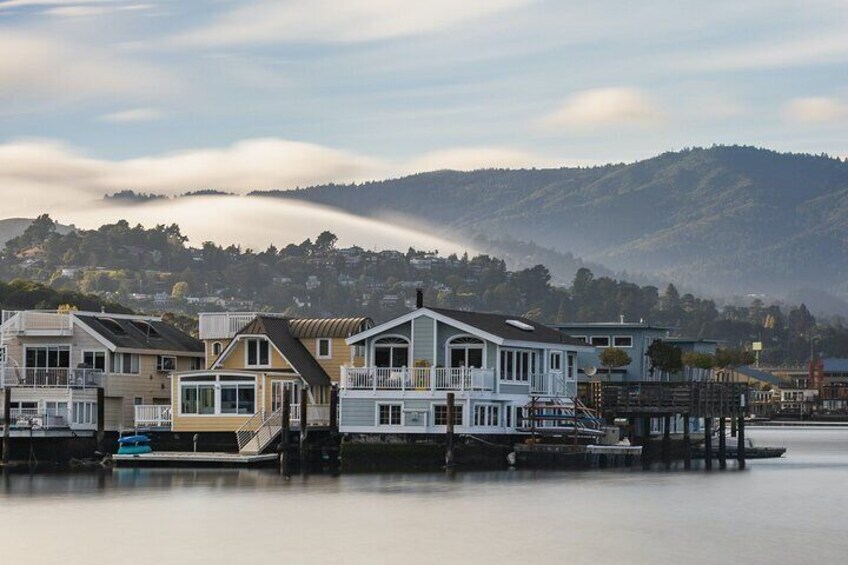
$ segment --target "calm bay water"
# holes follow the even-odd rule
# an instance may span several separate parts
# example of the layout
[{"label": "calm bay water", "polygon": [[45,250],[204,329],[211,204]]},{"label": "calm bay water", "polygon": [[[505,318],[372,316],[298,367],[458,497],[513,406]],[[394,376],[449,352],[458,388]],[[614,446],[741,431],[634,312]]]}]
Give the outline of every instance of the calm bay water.
[{"label": "calm bay water", "polygon": [[286,481],[272,471],[166,470],[119,469],[111,473],[8,475],[0,477],[0,562],[72,564],[119,562],[123,564],[362,563],[529,563],[774,563],[845,562],[848,542],[848,429],[754,429],[747,434],[760,444],[785,445],[790,452],[781,460],[751,461],[746,471],[627,471],[549,472],[510,471],[483,473],[360,476],[295,478]]}]

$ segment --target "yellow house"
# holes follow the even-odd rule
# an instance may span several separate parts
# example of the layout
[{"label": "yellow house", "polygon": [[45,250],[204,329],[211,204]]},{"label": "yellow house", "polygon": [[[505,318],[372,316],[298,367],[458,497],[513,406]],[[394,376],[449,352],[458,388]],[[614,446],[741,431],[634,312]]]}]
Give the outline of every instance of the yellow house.
[{"label": "yellow house", "polygon": [[[361,361],[356,347],[345,344],[346,338],[371,327],[373,323],[369,318],[292,319],[276,315],[258,315],[216,351],[207,344],[208,368],[204,370],[177,372],[172,374],[172,430],[176,432],[236,432],[242,449],[259,429],[275,423],[274,435],[279,432],[283,391],[287,389],[291,391],[293,423],[299,423],[302,393],[306,392],[309,425],[326,425],[329,420],[330,388],[339,382],[342,366],[351,366]],[[260,452],[261,446],[254,446]]]}]

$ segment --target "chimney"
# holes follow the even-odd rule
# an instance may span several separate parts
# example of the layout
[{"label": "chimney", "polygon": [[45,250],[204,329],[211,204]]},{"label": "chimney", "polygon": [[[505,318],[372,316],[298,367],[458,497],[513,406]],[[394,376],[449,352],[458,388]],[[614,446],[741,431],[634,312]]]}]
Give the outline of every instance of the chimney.
[{"label": "chimney", "polygon": [[416,292],[416,308],[419,309],[423,307],[424,305],[424,293],[423,289],[417,287]]}]

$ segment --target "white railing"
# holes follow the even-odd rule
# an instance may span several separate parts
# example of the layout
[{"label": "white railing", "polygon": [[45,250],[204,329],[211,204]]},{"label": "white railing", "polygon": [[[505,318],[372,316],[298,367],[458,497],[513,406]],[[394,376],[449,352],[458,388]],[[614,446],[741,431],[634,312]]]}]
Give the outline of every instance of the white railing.
[{"label": "white railing", "polygon": [[257,314],[254,312],[221,312],[219,313],[201,313],[199,316],[199,337],[202,340],[213,339],[229,339],[233,337],[255,318]]},{"label": "white railing", "polygon": [[571,398],[575,397],[577,393],[577,383],[575,379],[570,379],[561,371],[552,371],[545,373],[535,373],[530,375],[530,392],[535,395],[552,396]]},{"label": "white railing", "polygon": [[2,311],[2,322],[5,326],[4,330],[11,334],[20,333],[33,333],[43,335],[67,335],[73,331],[73,319],[69,312],[38,310],[26,310],[22,311]]},{"label": "white railing", "polygon": [[78,388],[83,389],[103,386],[103,372],[98,369],[72,368],[33,368],[0,366],[0,388],[20,387],[25,388]]},{"label": "white railing", "polygon": [[342,367],[342,387],[349,390],[369,390],[432,391],[490,391],[494,390],[495,371],[491,369],[463,368],[418,368]]},{"label": "white railing", "polygon": [[69,428],[67,411],[60,412],[52,411],[44,411],[38,408],[12,408],[10,414],[10,426],[16,428],[50,429],[63,428]]},{"label": "white railing", "polygon": [[135,412],[134,417],[135,427],[170,427],[172,420],[172,409],[170,405],[136,405],[134,408]]}]

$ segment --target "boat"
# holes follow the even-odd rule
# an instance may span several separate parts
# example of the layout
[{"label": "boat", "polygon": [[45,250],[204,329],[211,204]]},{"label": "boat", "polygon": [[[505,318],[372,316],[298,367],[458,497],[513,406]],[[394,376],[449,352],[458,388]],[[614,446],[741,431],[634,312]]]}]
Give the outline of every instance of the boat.
[{"label": "boat", "polygon": [[[786,447],[756,446],[751,438],[745,438],[745,459],[758,459],[781,458],[786,452]],[[725,439],[726,458],[731,459],[736,458],[738,453],[738,437],[734,437],[726,434]],[[713,459],[718,459],[718,452],[719,432],[713,434],[712,449],[712,455]],[[705,451],[702,445],[694,451],[697,456],[704,457]]]},{"label": "boat", "polygon": [[153,450],[150,444],[150,438],[145,435],[135,435],[118,438],[118,446],[118,455],[137,455],[151,453]]}]

